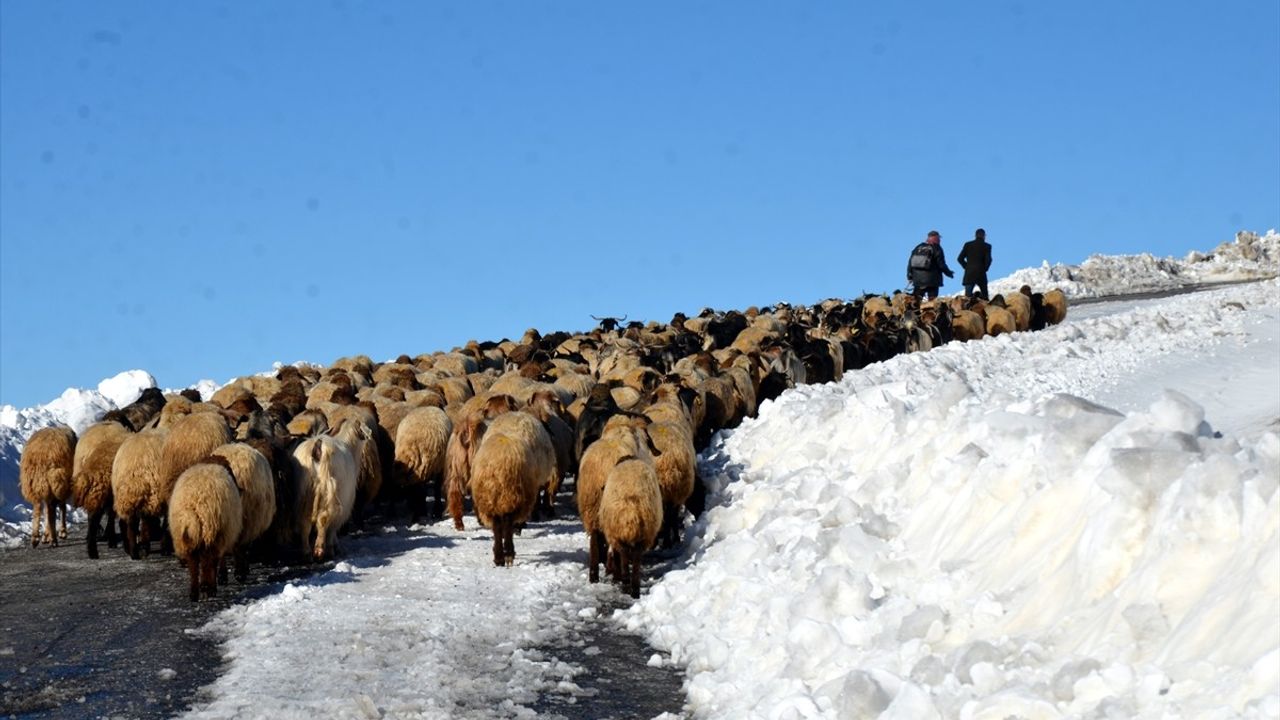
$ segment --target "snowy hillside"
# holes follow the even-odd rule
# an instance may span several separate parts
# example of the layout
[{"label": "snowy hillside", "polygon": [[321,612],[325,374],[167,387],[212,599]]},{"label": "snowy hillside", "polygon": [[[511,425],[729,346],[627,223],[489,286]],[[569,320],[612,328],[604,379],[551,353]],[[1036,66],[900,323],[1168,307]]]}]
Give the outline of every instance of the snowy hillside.
[{"label": "snowy hillside", "polygon": [[[687,712],[698,718],[1280,717],[1280,328],[1280,279],[1164,298],[1073,306],[1064,325],[899,356],[833,383],[790,390],[736,430],[722,433],[700,460],[712,507],[689,531],[685,556],[615,621],[645,636],[658,651],[648,662],[673,664],[686,672]],[[257,601],[230,608],[201,631],[223,642],[229,668],[191,715],[228,718],[247,708],[270,717],[530,717],[538,694],[589,702],[572,680],[579,669],[546,651],[551,637],[571,637],[617,590],[585,582],[585,540],[575,519],[531,525],[518,540],[515,568],[494,568],[486,559],[488,534],[468,519],[468,531],[457,534],[449,523],[393,528],[345,543],[339,566]],[[1062,286],[1078,299],[1277,274],[1280,237],[1272,231],[1181,260],[1094,256],[1080,266],[1023,270],[993,286]],[[64,406],[2,411],[0,460],[7,469],[42,414],[66,422],[81,416]]]}]

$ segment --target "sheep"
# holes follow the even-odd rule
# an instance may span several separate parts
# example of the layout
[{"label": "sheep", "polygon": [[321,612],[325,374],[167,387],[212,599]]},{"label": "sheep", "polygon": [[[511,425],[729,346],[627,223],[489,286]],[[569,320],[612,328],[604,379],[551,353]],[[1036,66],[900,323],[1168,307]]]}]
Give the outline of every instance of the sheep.
[{"label": "sheep", "polygon": [[985,317],[987,334],[994,337],[1006,333],[1010,333],[1016,331],[1016,323],[1012,314],[1007,309],[993,303],[983,306]]},{"label": "sheep", "polygon": [[451,420],[443,410],[433,407],[415,408],[399,424],[395,438],[394,475],[398,489],[409,494],[411,522],[416,522],[426,511],[426,492],[434,490],[435,500],[431,516],[440,516],[443,510],[443,486],[446,452],[453,427]]},{"label": "sheep", "polygon": [[238,379],[215,391],[209,400],[225,408],[229,408],[236,402],[243,399],[255,397],[250,389],[241,384],[242,379]]},{"label": "sheep", "polygon": [[230,443],[215,449],[211,456],[224,458],[230,467],[233,479],[239,491],[242,509],[241,526],[235,545],[235,574],[238,581],[242,583],[247,579],[248,567],[248,547],[268,530],[276,514],[276,494],[272,468],[267,458],[252,446],[242,443]]},{"label": "sheep", "polygon": [[224,464],[208,462],[193,465],[182,472],[175,485],[168,509],[168,523],[173,536],[175,555],[187,564],[189,575],[189,599],[194,602],[217,595],[217,571],[235,546],[243,528],[243,508],[241,496],[230,469]]},{"label": "sheep", "polygon": [[541,422],[551,438],[555,452],[555,476],[553,482],[542,497],[543,502],[539,511],[547,517],[554,517],[555,513],[554,509],[555,497],[564,478],[574,470],[572,453],[574,440],[573,431],[560,415],[562,411],[560,401],[553,391],[545,390],[534,393],[526,409]]},{"label": "sheep", "polygon": [[515,400],[507,395],[494,395],[487,397],[474,397],[456,411],[453,429],[446,450],[445,479],[448,514],[453,518],[456,530],[463,530],[464,498],[470,491],[470,467],[480,441],[489,423],[498,416],[518,409]]},{"label": "sheep", "polygon": [[591,443],[600,436],[609,418],[621,412],[607,385],[600,384],[593,387],[583,406],[580,414],[575,421],[575,436],[573,457],[576,462],[580,463],[584,453]]},{"label": "sheep", "polygon": [[166,403],[166,398],[158,388],[151,387],[143,390],[138,398],[128,405],[118,410],[109,411],[102,419],[118,422],[131,431],[139,431],[144,427],[160,412]]},{"label": "sheep", "polygon": [[129,436],[122,443],[113,460],[111,476],[111,487],[114,511],[124,531],[126,552],[135,560],[148,553],[152,526],[150,521],[143,525],[143,519],[158,518],[163,512],[173,488],[163,485],[161,467],[165,440],[170,430],[161,428],[151,428]]},{"label": "sheep", "polygon": [[[358,469],[356,460],[345,445],[332,437],[322,435],[305,440],[293,452],[294,471],[299,480],[298,486],[297,525],[303,552],[317,560],[325,559],[337,551],[337,532],[350,516],[356,493]],[[314,529],[315,541],[311,542],[311,534]]]},{"label": "sheep", "polygon": [[111,489],[112,467],[116,453],[131,433],[128,428],[118,422],[102,421],[87,428],[76,444],[72,474],[72,497],[75,505],[83,508],[89,516],[87,543],[88,557],[95,560],[99,557],[97,542],[103,515],[106,514],[106,527],[108,546],[114,548],[117,543],[115,528],[115,514]]},{"label": "sheep", "polygon": [[495,418],[485,432],[471,463],[471,487],[474,511],[481,525],[492,528],[494,535],[494,563],[498,566],[512,566],[515,554],[513,538],[516,525],[526,522],[534,508],[540,488],[550,484],[555,468],[555,453],[550,436],[537,418],[525,412],[508,412]]},{"label": "sheep", "polygon": [[322,411],[309,409],[294,415],[285,428],[290,434],[298,436],[312,436],[326,432],[328,428],[328,420]]},{"label": "sheep", "polygon": [[447,404],[451,404],[464,402],[475,394],[470,383],[465,376],[460,377],[451,377],[442,379],[436,386],[445,399]]},{"label": "sheep", "polygon": [[625,457],[612,468],[605,483],[598,513],[598,525],[621,571],[620,577],[632,598],[639,598],[641,560],[644,553],[653,546],[663,522],[663,501],[658,477],[652,464],[634,457]]},{"label": "sheep", "polygon": [[893,315],[894,311],[888,299],[883,296],[870,296],[863,299],[862,307],[862,319],[863,325],[869,328],[876,328],[884,318]]},{"label": "sheep", "polygon": [[1067,299],[1065,295],[1061,290],[1054,288],[1044,293],[1042,302],[1045,312],[1045,318],[1048,325],[1055,325],[1060,323],[1066,318],[1068,305]]},{"label": "sheep", "polygon": [[470,491],[470,473],[471,461],[486,428],[486,420],[482,411],[477,409],[465,414],[455,423],[446,448],[445,480],[447,500],[447,513],[453,519],[455,530],[463,531],[464,498]]},{"label": "sheep", "polygon": [[377,497],[383,482],[382,462],[375,434],[380,429],[371,415],[367,419],[351,415],[338,419],[334,428],[328,434],[343,442],[352,453],[358,463],[357,491],[352,512],[352,522],[355,527],[362,528],[365,508]]},{"label": "sheep", "polygon": [[180,474],[192,465],[205,458],[217,448],[230,442],[232,437],[224,416],[219,413],[195,412],[174,422],[165,439],[161,463],[161,482],[170,491]]},{"label": "sheep", "polygon": [[573,371],[559,373],[553,384],[567,391],[576,399],[587,397],[597,382],[593,376],[582,372]]},{"label": "sheep", "polygon": [[1005,304],[1006,309],[1012,314],[1015,322],[1015,328],[1019,331],[1025,331],[1031,328],[1032,314],[1031,296],[1018,292],[1001,296]]},{"label": "sheep", "polygon": [[33,507],[32,530],[32,548],[38,546],[41,540],[41,517],[47,513],[48,523],[43,539],[52,545],[57,546],[58,533],[56,527],[57,509],[61,506],[62,516],[61,538],[67,538],[67,502],[71,497],[76,435],[69,427],[60,425],[40,429],[31,435],[21,455],[19,467],[19,485],[21,494]]},{"label": "sheep", "polygon": [[952,329],[954,338],[962,341],[977,340],[985,336],[986,330],[983,319],[977,312],[962,309],[955,312],[952,319]]},{"label": "sheep", "polygon": [[663,519],[661,532],[664,547],[670,548],[680,544],[680,510],[693,493],[695,482],[696,454],[694,447],[691,427],[685,423],[656,422],[648,424],[647,433],[653,446],[658,451],[653,462],[661,493]]},{"label": "sheep", "polygon": [[474,358],[459,352],[437,354],[432,356],[432,367],[454,377],[463,377],[479,370],[479,366]]},{"label": "sheep", "polygon": [[604,539],[598,524],[598,513],[603,492],[610,470],[625,457],[631,456],[653,461],[648,437],[642,432],[648,421],[642,416],[617,415],[607,421],[598,439],[591,443],[581,457],[576,478],[578,511],[589,541],[589,582],[598,582],[598,564],[603,559]]}]

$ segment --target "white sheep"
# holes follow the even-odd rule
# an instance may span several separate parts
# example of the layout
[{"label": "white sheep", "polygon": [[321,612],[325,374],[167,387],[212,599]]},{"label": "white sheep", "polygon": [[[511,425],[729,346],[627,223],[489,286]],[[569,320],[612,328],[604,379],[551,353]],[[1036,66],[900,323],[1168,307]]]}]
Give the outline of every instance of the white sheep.
[{"label": "white sheep", "polygon": [[[344,443],[326,435],[307,439],[294,450],[295,472],[298,478],[297,528],[304,552],[318,560],[324,559],[335,552],[338,529],[349,519],[353,507],[357,484],[358,468],[356,460]],[[314,544],[310,539],[313,528],[315,532]]]}]

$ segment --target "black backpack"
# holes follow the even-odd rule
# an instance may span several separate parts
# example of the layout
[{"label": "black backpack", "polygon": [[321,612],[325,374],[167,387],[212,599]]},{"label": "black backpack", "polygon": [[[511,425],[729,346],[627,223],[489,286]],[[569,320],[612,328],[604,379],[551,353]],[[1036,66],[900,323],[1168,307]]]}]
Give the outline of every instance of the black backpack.
[{"label": "black backpack", "polygon": [[926,243],[922,243],[913,250],[909,260],[909,266],[912,271],[929,271],[933,269],[935,260],[932,246]]}]

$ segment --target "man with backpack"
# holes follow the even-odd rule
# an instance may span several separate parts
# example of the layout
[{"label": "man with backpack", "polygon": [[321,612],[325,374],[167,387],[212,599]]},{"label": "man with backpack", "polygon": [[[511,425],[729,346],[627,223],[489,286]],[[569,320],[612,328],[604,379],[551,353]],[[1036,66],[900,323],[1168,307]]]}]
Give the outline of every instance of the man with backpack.
[{"label": "man with backpack", "polygon": [[987,273],[992,262],[991,247],[985,240],[985,230],[980,228],[975,231],[975,238],[964,245],[958,257],[959,264],[964,268],[963,283],[966,297],[972,297],[975,284],[977,286],[979,297],[984,300],[988,300],[988,282]]},{"label": "man with backpack", "polygon": [[925,241],[915,247],[910,255],[907,271],[907,282],[913,286],[913,295],[918,299],[926,295],[931,299],[938,297],[943,275],[954,277],[953,271],[947,266],[944,253],[940,243],[941,237],[939,231],[931,230]]}]

